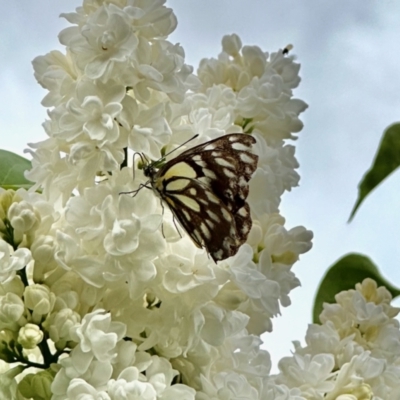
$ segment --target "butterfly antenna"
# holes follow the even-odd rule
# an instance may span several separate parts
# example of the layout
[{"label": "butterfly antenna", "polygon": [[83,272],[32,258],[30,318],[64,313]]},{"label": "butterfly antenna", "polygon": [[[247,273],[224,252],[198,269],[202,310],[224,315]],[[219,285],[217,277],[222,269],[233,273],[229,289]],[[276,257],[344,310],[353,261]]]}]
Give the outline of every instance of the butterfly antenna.
[{"label": "butterfly antenna", "polygon": [[181,144],[176,148],[173,149],[164,155],[163,158],[167,157],[169,155],[180,148],[187,144],[189,142],[193,140],[199,136],[199,134],[197,134],[195,135]]},{"label": "butterfly antenna", "polygon": [[135,156],[140,153],[135,152],[133,155],[132,167],[133,173],[133,182],[135,179],[135,171],[136,173],[135,164]]},{"label": "butterfly antenna", "polygon": [[135,180],[135,171],[136,173],[135,164],[135,158],[137,154],[140,158],[143,164],[146,164],[144,163],[148,161],[146,160],[145,162],[144,156],[143,154],[139,152],[135,152],[133,155],[133,180]]},{"label": "butterfly antenna", "polygon": [[[149,187],[150,180],[148,180],[145,184],[141,183],[137,189],[133,191],[123,192],[118,193],[121,194],[135,194],[131,197],[135,197],[143,187],[145,187],[151,189],[150,185]],[[135,158],[137,154],[140,158],[143,164],[145,163],[145,159],[143,154],[138,152],[135,152],[133,155],[133,163],[132,167],[133,173],[133,182],[135,179],[135,171],[136,173],[135,164]]]}]

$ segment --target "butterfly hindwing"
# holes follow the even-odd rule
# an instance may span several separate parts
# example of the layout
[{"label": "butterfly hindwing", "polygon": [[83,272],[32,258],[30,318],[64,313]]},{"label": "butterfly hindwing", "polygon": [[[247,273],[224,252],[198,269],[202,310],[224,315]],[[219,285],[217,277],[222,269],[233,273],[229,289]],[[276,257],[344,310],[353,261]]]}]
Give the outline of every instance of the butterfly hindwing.
[{"label": "butterfly hindwing", "polygon": [[198,247],[205,247],[215,261],[224,259],[235,254],[239,248],[246,240],[252,224],[249,207],[245,200],[248,194],[248,183],[257,166],[258,157],[251,152],[251,147],[255,142],[254,137],[244,134],[230,134],[191,148],[166,163],[157,171],[150,165],[145,170],[145,174],[150,177],[150,183],[159,196],[166,202],[173,213]]},{"label": "butterfly hindwing", "polygon": [[[249,189],[248,184],[251,175],[254,171],[252,167],[257,164],[252,157],[255,157],[252,153],[251,157],[246,155],[251,163],[249,166],[244,164],[237,154],[233,153],[223,154],[225,153],[214,151],[204,151],[201,155],[201,162],[196,159],[187,162],[191,165],[202,165],[203,167],[199,169],[199,179],[203,180],[211,187],[213,192],[226,204],[230,211],[234,213],[245,204]],[[249,170],[248,174],[245,172],[245,168]]]},{"label": "butterfly hindwing", "polygon": [[175,190],[172,189],[165,192],[162,197],[169,206],[174,215],[179,221],[197,246],[206,248],[214,260],[224,259],[236,253],[238,247],[242,244],[241,239],[236,230],[236,226],[234,218],[226,206],[213,193],[208,186],[196,179],[189,178],[173,177],[166,183],[166,187],[175,188],[181,187]]}]

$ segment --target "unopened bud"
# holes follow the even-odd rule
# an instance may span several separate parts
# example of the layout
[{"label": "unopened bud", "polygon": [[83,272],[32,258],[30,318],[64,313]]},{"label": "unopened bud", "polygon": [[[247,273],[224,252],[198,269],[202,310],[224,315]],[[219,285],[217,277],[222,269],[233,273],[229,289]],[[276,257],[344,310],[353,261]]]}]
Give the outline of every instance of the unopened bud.
[{"label": "unopened bud", "polygon": [[41,329],[35,324],[28,323],[20,329],[18,337],[18,341],[24,349],[34,349],[43,339],[44,335]]},{"label": "unopened bud", "polygon": [[24,296],[25,304],[27,308],[33,311],[33,315],[32,316],[35,321],[38,322],[37,319],[44,315],[50,313],[54,305],[55,299],[54,293],[51,293],[48,287],[42,284],[35,284],[26,287],[25,289]]},{"label": "unopened bud", "polygon": [[222,40],[222,45],[223,51],[232,56],[236,56],[239,52],[242,46],[241,40],[240,39],[238,35],[234,34],[230,35],[225,35]]},{"label": "unopened bud", "polygon": [[24,312],[24,305],[20,297],[13,293],[8,293],[4,296],[0,297],[0,326],[9,327],[16,323],[20,319]]}]

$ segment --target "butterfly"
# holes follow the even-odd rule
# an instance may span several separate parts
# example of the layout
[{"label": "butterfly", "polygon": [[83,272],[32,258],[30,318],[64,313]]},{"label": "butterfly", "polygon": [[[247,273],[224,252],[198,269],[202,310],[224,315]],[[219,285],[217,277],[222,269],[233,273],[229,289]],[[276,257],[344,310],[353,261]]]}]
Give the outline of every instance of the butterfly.
[{"label": "butterfly", "polygon": [[252,225],[249,205],[245,202],[249,192],[248,183],[257,166],[258,156],[251,152],[251,147],[256,141],[253,136],[246,134],[229,134],[188,149],[166,163],[165,156],[159,160],[151,162],[145,160],[143,168],[144,175],[150,179],[142,186],[152,188],[157,195],[168,205],[173,214],[189,235],[197,247],[206,249],[215,262],[227,258],[236,254],[239,248],[246,240]]}]

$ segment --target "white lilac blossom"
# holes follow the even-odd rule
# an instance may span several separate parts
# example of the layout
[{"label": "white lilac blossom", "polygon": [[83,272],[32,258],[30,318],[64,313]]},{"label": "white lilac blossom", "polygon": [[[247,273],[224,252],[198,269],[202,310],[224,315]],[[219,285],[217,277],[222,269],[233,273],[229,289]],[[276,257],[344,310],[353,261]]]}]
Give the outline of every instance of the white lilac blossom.
[{"label": "white lilac blossom", "polygon": [[0,281],[5,282],[10,280],[14,278],[17,272],[22,269],[30,262],[31,258],[31,253],[29,249],[23,248],[18,249],[14,252],[11,245],[9,245],[5,240],[0,239]]},{"label": "white lilac blossom", "polygon": [[277,383],[283,384],[290,388],[297,388],[305,398],[310,399],[394,399],[398,398],[400,391],[400,369],[398,365],[400,350],[400,341],[399,322],[395,318],[400,310],[390,305],[392,297],[385,287],[378,287],[375,281],[367,278],[353,290],[344,291],[336,295],[336,304],[324,304],[324,309],[320,316],[322,325],[310,325],[306,337],[306,346],[302,347],[299,343],[295,343],[295,352],[293,356],[284,358],[279,363],[280,373],[274,378]]},{"label": "white lilac blossom", "polygon": [[237,102],[236,106],[237,118],[243,126],[246,132],[260,133],[266,140],[268,144],[275,147],[281,145],[284,139],[295,138],[293,134],[299,132],[302,128],[302,124],[298,117],[307,107],[306,103],[299,99],[292,98],[293,91],[298,85],[300,81],[298,74],[300,66],[294,62],[294,57],[286,57],[281,50],[271,54],[263,52],[258,46],[243,46],[239,37],[235,35],[225,36],[222,42],[223,50],[217,59],[202,59],[198,72],[203,85],[202,90],[206,90],[214,85],[225,85],[231,87],[237,94]]},{"label": "white lilac blossom", "polygon": [[0,365],[0,396],[5,399],[12,399],[17,398],[17,382],[15,378],[23,371],[23,366],[17,366],[13,368],[9,368],[8,365]]},{"label": "white lilac blossom", "polygon": [[[32,168],[26,175],[34,184],[30,191],[0,190],[0,357],[8,366],[0,365],[0,390],[4,398],[15,398],[17,389],[27,398],[35,396],[39,387],[52,400],[84,398],[115,399],[128,398],[161,399],[359,400],[363,399],[396,400],[400,397],[400,330],[389,292],[369,280],[337,295],[335,304],[325,305],[320,325],[310,325],[303,346],[296,342],[294,354],[279,361],[280,374],[272,375],[269,351],[262,348],[261,334],[273,331],[274,319],[291,303],[290,294],[301,282],[292,269],[300,256],[311,249],[312,232],[301,226],[289,228],[279,209],[283,195],[299,184],[298,165],[292,140],[303,127],[299,117],[308,105],[292,96],[300,82],[298,62],[278,49],[270,53],[255,46],[243,46],[237,34],[222,38],[222,52],[215,58],[201,60],[197,77],[186,63],[183,47],[168,40],[178,23],[172,10],[165,5],[165,0],[85,0],[75,11],[61,15],[71,24],[58,36],[66,50],[50,52],[33,60],[36,80],[47,91],[41,104],[48,108],[48,118],[43,125],[47,138],[31,146]],[[252,178],[248,197],[253,223],[248,239],[235,256],[215,264],[204,249],[198,249],[183,229],[177,228],[171,213],[147,187],[141,157],[132,157],[137,152],[154,161],[196,135],[181,151],[229,133],[252,134],[256,139],[254,151],[259,157],[258,167]]]},{"label": "white lilac blossom", "polygon": [[[33,167],[27,176],[38,185],[49,198],[62,198],[64,203],[74,189],[82,190],[93,185],[98,175],[103,172],[117,172],[123,160],[123,148],[130,148],[135,151],[151,149],[151,155],[158,155],[161,147],[167,144],[170,131],[168,124],[168,111],[164,109],[163,102],[183,101],[187,89],[199,86],[198,80],[192,73],[192,68],[184,64],[184,53],[182,48],[165,40],[165,36],[176,27],[176,19],[172,11],[164,6],[164,1],[124,1],[119,5],[109,2],[87,2],[74,13],[62,15],[75,25],[65,29],[60,34],[60,40],[68,49],[65,57],[53,52],[34,60],[35,74],[41,85],[51,90],[51,99],[46,97],[45,106],[56,106],[48,112],[50,119],[44,124],[49,139],[38,145],[32,145],[36,150],[33,154]],[[138,109],[134,120],[121,116],[121,122],[118,118],[121,111],[136,100]]]}]

